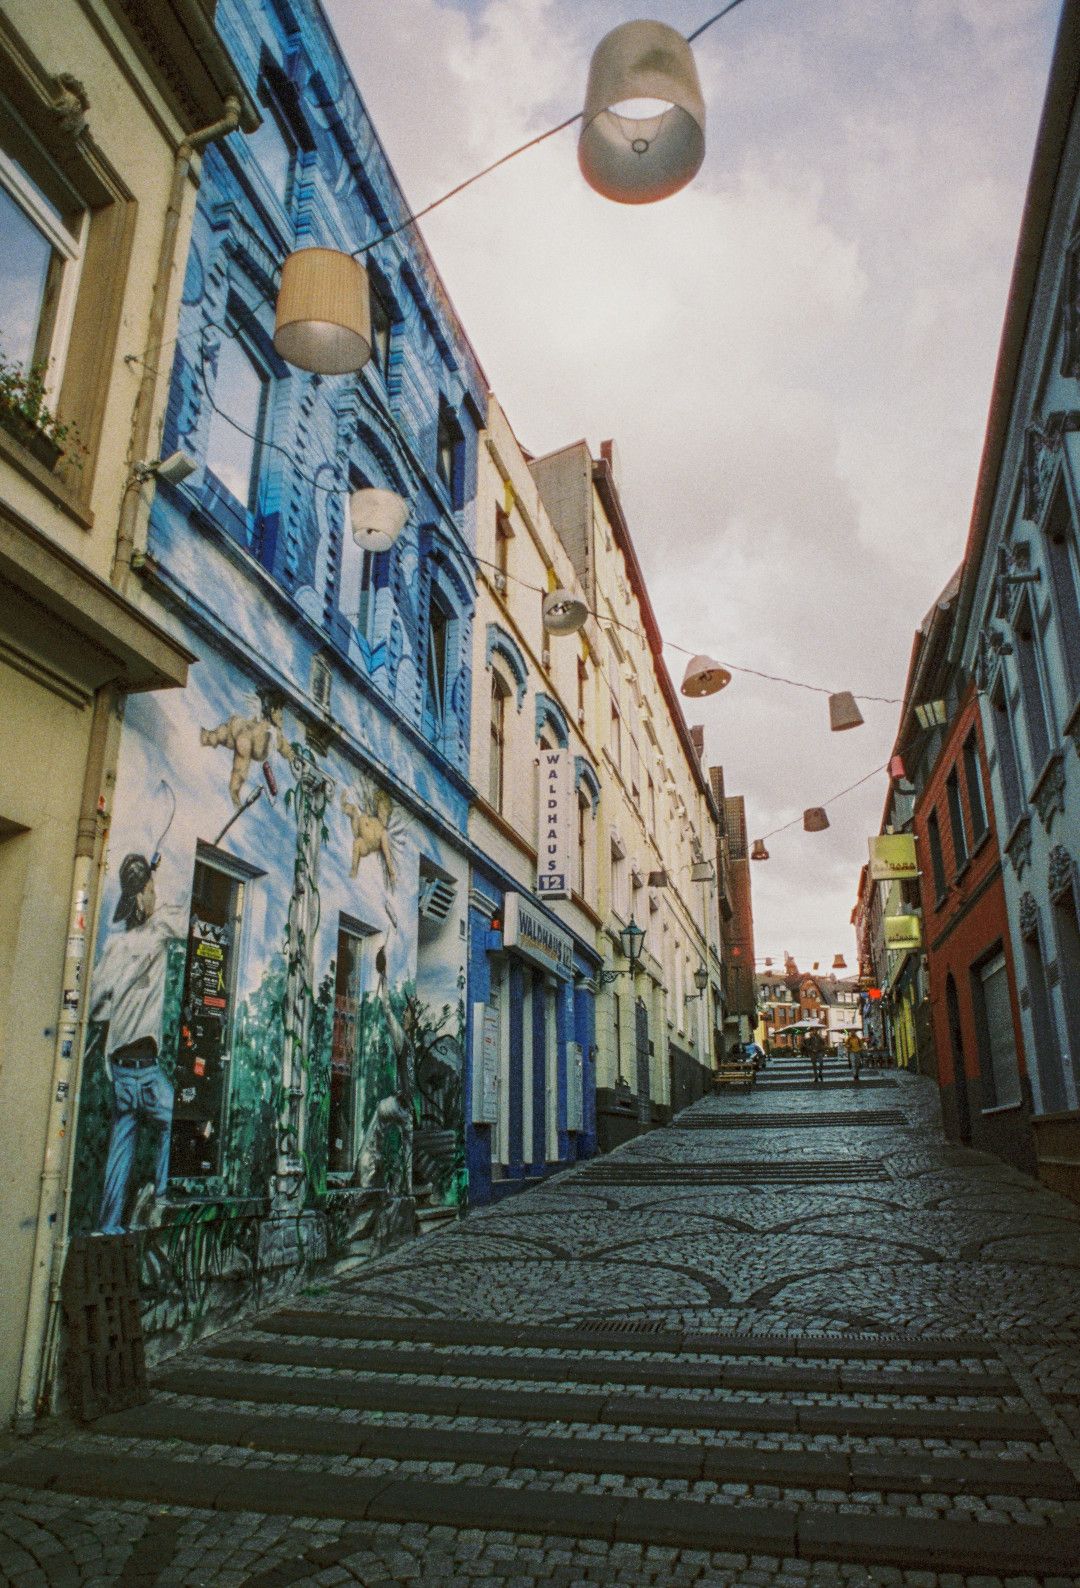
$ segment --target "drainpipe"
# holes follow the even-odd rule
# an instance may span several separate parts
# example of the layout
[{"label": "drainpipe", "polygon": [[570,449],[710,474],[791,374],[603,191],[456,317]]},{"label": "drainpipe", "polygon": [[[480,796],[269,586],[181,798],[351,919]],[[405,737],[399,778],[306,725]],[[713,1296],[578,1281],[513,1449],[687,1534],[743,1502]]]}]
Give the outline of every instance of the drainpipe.
[{"label": "drainpipe", "polygon": [[[86,1020],[85,993],[88,976],[87,948],[93,924],[93,902],[100,894],[93,868],[99,828],[99,802],[109,760],[110,726],[114,718],[118,690],[108,685],[98,691],[94,704],[77,828],[72,884],[69,898],[62,996],[57,1016],[46,1141],[39,1190],[33,1257],[14,1424],[20,1431],[31,1427],[36,1416],[49,1408],[59,1336],[60,1289],[66,1251],[74,1141]],[[154,285],[140,382],[133,413],[128,462],[133,465],[147,457],[159,372],[155,364],[162,344],[187,181],[199,149],[239,127],[242,107],[238,96],[226,95],[224,116],[187,136],[177,148]],[[139,480],[132,472],[123,494],[111,580],[122,593],[129,583],[139,504]],[[99,874],[105,857],[103,847],[98,860]]]},{"label": "drainpipe", "polygon": [[[128,464],[132,468],[148,457],[154,404],[160,371],[158,365],[176,257],[176,247],[188,179],[198,151],[212,141],[239,128],[242,108],[239,98],[231,94],[225,98],[225,113],[220,119],[185,138],[176,151],[171,188],[159,253],[158,268],[153,290],[146,345],[141,362],[141,376],[133,414]],[[123,495],[112,574],[112,584],[122,591],[126,590],[130,574],[138,515],[140,478],[131,472]]]}]

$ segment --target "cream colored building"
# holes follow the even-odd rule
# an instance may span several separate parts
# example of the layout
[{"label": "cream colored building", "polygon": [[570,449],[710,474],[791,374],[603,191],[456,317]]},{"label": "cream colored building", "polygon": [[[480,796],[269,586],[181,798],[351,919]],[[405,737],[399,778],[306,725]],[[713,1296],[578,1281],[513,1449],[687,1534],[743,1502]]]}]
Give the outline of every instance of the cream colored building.
[{"label": "cream colored building", "polygon": [[[721,1021],[719,926],[714,867],[703,858],[717,853],[718,819],[712,793],[662,656],[662,643],[621,503],[614,446],[606,441],[597,460],[582,441],[533,462],[532,472],[593,617],[582,634],[579,706],[587,741],[596,747],[600,792],[595,838],[601,949],[606,963],[595,1011],[597,1135],[602,1150],[668,1117],[709,1088]],[[619,951],[619,932],[633,919],[645,934],[638,970],[631,972]],[[694,974],[704,971],[705,986],[699,993]]]},{"label": "cream colored building", "polygon": [[[212,0],[164,0],[142,8],[114,0],[6,0],[0,18],[0,340],[8,396],[0,395],[0,1018],[0,1160],[6,1233],[0,1307],[0,1414],[24,1422],[39,1408],[51,1374],[82,1031],[84,959],[94,926],[98,875],[109,811],[111,758],[126,692],[182,686],[192,656],[142,610],[135,574],[154,475],[138,467],[155,461],[201,146],[237,125],[252,131],[259,119],[214,28]],[[43,370],[43,406],[32,423],[20,423],[10,381],[35,364]]]}]

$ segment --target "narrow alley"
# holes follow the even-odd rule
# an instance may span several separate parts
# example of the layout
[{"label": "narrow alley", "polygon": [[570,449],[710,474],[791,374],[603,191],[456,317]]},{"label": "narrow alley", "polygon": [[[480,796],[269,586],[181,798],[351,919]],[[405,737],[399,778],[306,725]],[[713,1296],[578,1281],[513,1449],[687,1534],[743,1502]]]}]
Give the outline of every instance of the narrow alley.
[{"label": "narrow alley", "polygon": [[117,1582],[279,1588],[292,1583],[567,1584],[974,1583],[1076,1583],[1080,1569],[1080,1209],[990,1157],[943,1141],[933,1084],[912,1075],[867,1071],[857,1087],[835,1067],[817,1087],[777,1059],[754,1089],[702,1099],[667,1128],[409,1245],[156,1366],[151,1403],[78,1428],[52,1425],[4,1456],[0,1578],[14,1585]]}]

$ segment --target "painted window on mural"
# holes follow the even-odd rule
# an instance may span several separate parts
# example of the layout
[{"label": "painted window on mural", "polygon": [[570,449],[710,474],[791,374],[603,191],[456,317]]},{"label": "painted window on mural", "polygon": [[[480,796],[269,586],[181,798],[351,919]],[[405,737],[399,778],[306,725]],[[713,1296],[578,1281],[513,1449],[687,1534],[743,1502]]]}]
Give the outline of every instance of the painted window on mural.
[{"label": "painted window on mural", "polygon": [[503,811],[506,735],[506,710],[510,692],[508,685],[497,672],[493,671],[491,684],[488,795],[489,803],[498,811]]},{"label": "painted window on mural", "polygon": [[212,395],[213,408],[210,420],[205,465],[233,497],[247,509],[254,504],[268,405],[268,378],[235,334],[226,334],[220,343]]},{"label": "painted window on mural", "polygon": [[447,682],[447,650],[449,615],[433,594],[430,605],[427,644],[423,717],[423,729],[428,738],[434,741],[440,740],[443,733]]},{"label": "painted window on mural", "polygon": [[448,492],[454,509],[463,505],[463,473],[464,451],[463,440],[460,429],[449,406],[443,405],[440,410],[437,433],[436,466],[437,474]]},{"label": "painted window on mural", "polygon": [[384,554],[365,551],[360,553],[360,565],[358,575],[358,591],[355,624],[357,631],[366,638],[371,637],[375,614],[377,587],[377,559]]},{"label": "painted window on mural", "polygon": [[284,117],[266,93],[260,95],[262,118],[261,126],[252,133],[246,135],[246,144],[260,173],[283,209],[287,210],[291,199],[297,149],[296,141],[287,130]]},{"label": "painted window on mural", "polygon": [[[24,368],[46,364],[46,390],[56,389],[77,281],[81,238],[86,215],[81,209],[67,217],[21,162],[0,147],[0,292],[3,304],[3,325],[0,334],[0,356]],[[18,123],[28,148],[34,147]]]},{"label": "painted window on mural", "polygon": [[220,1173],[224,1120],[228,1097],[229,1046],[236,967],[236,956],[244,899],[245,883],[218,866],[199,859],[195,867],[182,998],[180,1032],[174,1081],[174,1103],[169,1172],[172,1178],[203,1178]]},{"label": "painted window on mural", "polygon": [[392,347],[393,315],[385,292],[375,279],[371,277],[369,285],[370,309],[374,361],[384,381],[388,380]]},{"label": "painted window on mural", "polygon": [[365,934],[357,927],[341,925],[338,932],[335,966],[334,999],[331,1051],[327,1166],[330,1173],[352,1173],[355,1158],[357,1088],[365,1025]]}]

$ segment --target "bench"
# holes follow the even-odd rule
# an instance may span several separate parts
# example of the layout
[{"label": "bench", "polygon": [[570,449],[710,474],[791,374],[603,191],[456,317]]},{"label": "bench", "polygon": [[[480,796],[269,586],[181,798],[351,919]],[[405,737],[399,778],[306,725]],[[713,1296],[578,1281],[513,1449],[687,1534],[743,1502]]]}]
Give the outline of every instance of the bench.
[{"label": "bench", "polygon": [[730,1085],[742,1085],[750,1088],[756,1080],[756,1069],[750,1061],[729,1061],[719,1065],[714,1074],[714,1084],[718,1087]]}]

